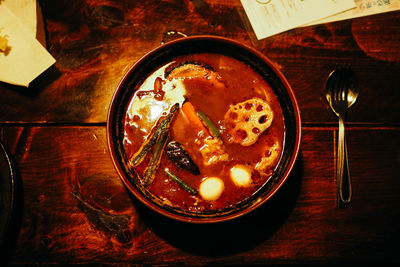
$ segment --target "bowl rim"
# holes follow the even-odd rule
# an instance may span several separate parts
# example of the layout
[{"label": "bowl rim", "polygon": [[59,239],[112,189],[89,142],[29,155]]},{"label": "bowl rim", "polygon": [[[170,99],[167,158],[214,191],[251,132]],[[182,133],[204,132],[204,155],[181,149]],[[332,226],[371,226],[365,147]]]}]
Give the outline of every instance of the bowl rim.
[{"label": "bowl rim", "polygon": [[[222,222],[237,218],[249,213],[262,205],[274,196],[286,181],[291,173],[299,154],[302,130],[300,111],[299,106],[291,86],[284,75],[272,61],[259,51],[254,48],[235,40],[224,37],[209,35],[198,35],[179,38],[156,47],[145,54],[130,67],[123,76],[116,88],[112,97],[108,110],[106,131],[108,148],[111,159],[120,179],[131,194],[133,194],[139,201],[152,210],[169,218],[183,222],[190,223],[204,224]],[[117,158],[117,152],[114,148],[115,144],[113,140],[113,131],[112,126],[115,113],[118,109],[116,101],[124,86],[130,77],[130,74],[148,58],[153,56],[165,49],[172,46],[186,42],[197,41],[206,41],[208,40],[217,41],[231,45],[236,46],[253,54],[267,64],[270,69],[276,74],[284,86],[289,96],[294,113],[296,128],[296,137],[291,157],[283,174],[276,185],[271,189],[268,194],[258,201],[238,212],[216,217],[190,217],[182,215],[174,214],[160,207],[139,192],[129,181],[127,175],[120,164]]]}]

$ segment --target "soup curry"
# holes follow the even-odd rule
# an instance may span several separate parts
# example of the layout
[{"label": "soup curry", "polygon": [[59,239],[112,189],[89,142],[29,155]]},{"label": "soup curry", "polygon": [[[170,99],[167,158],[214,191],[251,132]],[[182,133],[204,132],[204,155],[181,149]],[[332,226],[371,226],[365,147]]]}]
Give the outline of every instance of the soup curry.
[{"label": "soup curry", "polygon": [[136,172],[140,182],[153,194],[159,198],[166,204],[196,213],[206,211],[219,210],[231,207],[251,196],[270,178],[280,159],[283,147],[284,133],[284,120],[278,100],[272,89],[265,80],[249,66],[235,59],[222,55],[202,53],[181,56],[159,68],[134,89],[134,94],[127,109],[124,125],[124,146],[126,160],[132,171]]}]

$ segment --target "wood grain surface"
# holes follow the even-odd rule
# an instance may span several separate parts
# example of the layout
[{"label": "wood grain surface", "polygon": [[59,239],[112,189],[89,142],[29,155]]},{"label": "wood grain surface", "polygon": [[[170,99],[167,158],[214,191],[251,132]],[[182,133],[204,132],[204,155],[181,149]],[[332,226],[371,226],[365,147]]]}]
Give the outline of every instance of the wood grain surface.
[{"label": "wood grain surface", "polygon": [[[400,11],[296,29],[259,41],[255,39],[239,1],[215,0],[168,0],[160,1],[100,0],[40,0],[46,27],[48,50],[57,60],[56,64],[40,76],[27,88],[0,83],[0,139],[12,154],[20,180],[16,214],[8,242],[0,262],[12,265],[96,264],[109,265],[189,265],[348,264],[388,264],[399,263],[397,243],[400,237],[400,181],[399,177],[400,153]],[[154,213],[140,203],[124,188],[111,161],[106,142],[106,123],[108,108],[117,84],[132,64],[152,49],[173,39],[206,34],[228,37],[255,48],[271,59],[287,78],[299,102],[303,125],[301,151],[294,169],[287,182],[274,198],[255,211],[238,220],[214,225],[191,225],[170,220]],[[350,64],[359,78],[360,95],[355,105],[349,110],[346,129],[353,188],[353,201],[347,209],[336,209],[335,153],[337,142],[337,120],[324,99],[324,87],[327,76],[337,64]]]},{"label": "wood grain surface", "polygon": [[385,147],[400,147],[400,129],[377,129],[349,128],[348,141],[354,190],[354,199],[349,209],[337,209],[335,205],[334,146],[335,128],[304,127],[300,157],[292,174],[282,190],[272,200],[253,213],[233,222],[214,225],[192,225],[173,221],[155,214],[134,199],[127,193],[115,172],[106,145],[105,127],[6,127],[1,129],[1,136],[13,150],[23,182],[23,216],[12,263],[18,264],[31,263],[39,264],[62,263],[150,264],[199,265],[215,263],[222,264],[302,263],[313,262],[351,263],[364,262],[397,261],[395,241],[400,237],[398,229],[400,204],[400,190],[398,176],[394,176],[399,162],[398,152],[381,149]]},{"label": "wood grain surface", "polygon": [[[254,40],[245,23],[239,1],[107,1],[79,0],[71,1],[61,0],[59,1],[41,1],[47,29],[49,51],[56,59],[58,63],[41,76],[27,89],[0,84],[0,88],[4,88],[0,102],[0,122],[69,123],[97,123],[106,121],[108,107],[117,84],[129,68],[134,63],[152,49],[171,39],[182,37],[178,32],[189,36],[208,34],[228,37],[258,49],[273,61],[286,76],[295,92],[301,108],[303,121],[313,123],[336,122],[334,115],[330,112],[323,98],[323,90],[326,79],[332,68],[338,64],[350,64],[360,79],[361,96],[349,115],[349,120],[360,123],[364,122],[398,124],[400,92],[394,88],[400,81],[400,53],[398,48],[400,27],[398,12],[389,13],[339,22],[296,29],[259,41]],[[383,115],[381,109],[387,110]]]}]

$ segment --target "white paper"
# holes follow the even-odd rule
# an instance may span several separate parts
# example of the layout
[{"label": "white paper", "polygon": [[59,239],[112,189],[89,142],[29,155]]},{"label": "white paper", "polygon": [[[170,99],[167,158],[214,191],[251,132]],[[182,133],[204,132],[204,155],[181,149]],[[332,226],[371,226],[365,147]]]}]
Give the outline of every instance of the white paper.
[{"label": "white paper", "polygon": [[240,0],[258,39],[262,39],[303,25],[356,7],[353,0]]},{"label": "white paper", "polygon": [[393,11],[400,10],[400,0],[354,0],[355,4],[356,4],[356,8],[319,20],[315,21],[312,23],[303,26],[307,26],[326,23],[343,20],[365,16],[376,14]]},{"label": "white paper", "polygon": [[13,14],[18,17],[28,30],[32,33],[32,37],[36,36],[37,25],[36,0],[0,0],[1,4],[2,4],[6,5]]},{"label": "white paper", "polygon": [[55,60],[47,51],[32,35],[32,33],[10,9],[2,2],[0,2],[0,37],[3,41],[6,40],[6,49],[0,50],[0,81],[6,82],[12,84],[28,87],[30,82],[33,80],[53,64],[55,63]]}]

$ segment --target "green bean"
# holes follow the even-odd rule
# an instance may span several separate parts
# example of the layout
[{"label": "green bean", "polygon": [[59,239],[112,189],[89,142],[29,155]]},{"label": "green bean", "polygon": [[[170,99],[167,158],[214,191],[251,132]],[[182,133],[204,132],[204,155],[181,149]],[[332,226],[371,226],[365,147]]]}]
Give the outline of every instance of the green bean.
[{"label": "green bean", "polygon": [[139,150],[131,159],[129,162],[132,167],[134,167],[140,164],[143,160],[145,156],[148,152],[155,144],[161,133],[167,128],[169,128],[170,121],[177,110],[179,106],[179,104],[175,104],[172,108],[170,112],[167,117],[163,120],[161,122],[157,127],[153,134],[147,143],[144,144]]},{"label": "green bean", "polygon": [[209,117],[202,112],[203,111],[198,110],[197,113],[197,114],[208,129],[214,138],[218,139],[220,136],[219,130],[218,130],[217,126],[213,123]]},{"label": "green bean", "polygon": [[170,171],[169,170],[167,167],[165,170],[164,170],[167,175],[174,181],[183,188],[183,189],[192,194],[196,194],[198,193],[197,190],[194,189],[188,185],[181,179]]}]

